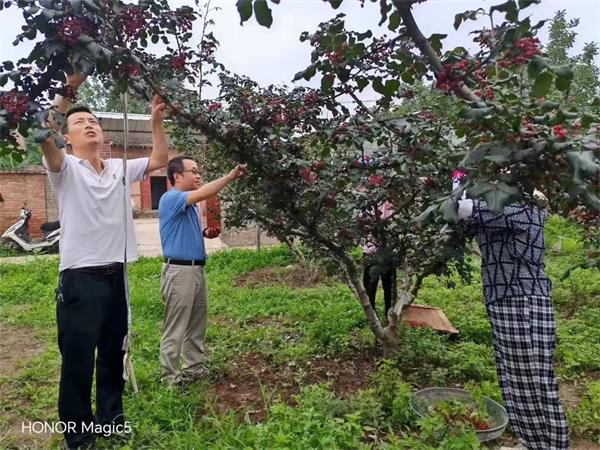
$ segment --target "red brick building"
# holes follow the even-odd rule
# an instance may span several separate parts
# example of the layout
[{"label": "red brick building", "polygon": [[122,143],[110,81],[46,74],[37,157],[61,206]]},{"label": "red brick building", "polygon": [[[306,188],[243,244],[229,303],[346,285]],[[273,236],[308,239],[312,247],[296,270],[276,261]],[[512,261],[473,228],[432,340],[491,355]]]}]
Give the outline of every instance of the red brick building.
[{"label": "red brick building", "polygon": [[[17,220],[20,208],[25,205],[33,211],[30,225],[31,236],[39,236],[41,223],[58,219],[58,210],[55,197],[44,170],[42,166],[33,166],[25,169],[14,171],[0,170],[0,192],[3,201],[0,201],[0,234]],[[153,172],[145,181],[135,183],[132,187],[132,199],[135,204],[135,210],[149,216],[157,209],[160,198],[170,187],[165,168]],[[150,115],[128,114],[128,159],[149,156],[152,149],[150,119]],[[96,112],[104,132],[105,145],[102,151],[102,158],[123,158],[123,115],[119,113]],[[200,204],[203,222],[207,226],[214,226],[220,224],[220,208],[218,199],[211,199]],[[175,148],[170,148],[169,153],[171,158],[179,153]]]}]

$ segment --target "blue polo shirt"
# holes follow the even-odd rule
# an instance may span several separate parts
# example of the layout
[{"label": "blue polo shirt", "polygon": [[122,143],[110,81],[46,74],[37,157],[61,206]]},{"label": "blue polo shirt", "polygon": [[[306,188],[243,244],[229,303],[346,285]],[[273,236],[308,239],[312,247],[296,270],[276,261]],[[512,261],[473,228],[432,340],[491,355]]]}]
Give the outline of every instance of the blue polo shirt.
[{"label": "blue polo shirt", "polygon": [[161,196],[159,203],[159,224],[161,243],[164,257],[183,260],[205,260],[206,256],[201,220],[196,205],[185,205],[190,192],[183,192],[173,188]]}]

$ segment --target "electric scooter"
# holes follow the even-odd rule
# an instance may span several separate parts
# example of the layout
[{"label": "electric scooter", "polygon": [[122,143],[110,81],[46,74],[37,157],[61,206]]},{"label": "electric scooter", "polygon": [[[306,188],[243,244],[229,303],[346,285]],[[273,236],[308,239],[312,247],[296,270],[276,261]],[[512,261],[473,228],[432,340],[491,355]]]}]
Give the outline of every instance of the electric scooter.
[{"label": "electric scooter", "polygon": [[49,252],[57,252],[60,236],[60,221],[47,222],[41,225],[40,229],[43,233],[43,237],[39,239],[32,239],[29,235],[29,221],[32,215],[32,211],[24,206],[20,211],[19,220],[8,228],[2,235],[3,241],[7,242],[9,246],[15,249],[21,248],[25,251],[30,252],[43,249]]}]

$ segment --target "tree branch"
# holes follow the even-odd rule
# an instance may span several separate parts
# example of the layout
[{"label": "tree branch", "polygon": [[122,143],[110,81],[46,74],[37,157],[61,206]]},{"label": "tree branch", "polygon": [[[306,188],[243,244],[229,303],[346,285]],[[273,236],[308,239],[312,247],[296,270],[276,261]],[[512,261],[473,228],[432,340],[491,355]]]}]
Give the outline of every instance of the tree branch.
[{"label": "tree branch", "polygon": [[[444,70],[440,59],[431,46],[429,42],[422,33],[417,24],[411,11],[411,2],[397,0],[393,0],[394,5],[397,9],[400,15],[410,37],[421,52],[428,60],[434,72],[440,72]],[[461,81],[454,92],[460,97],[470,102],[481,102],[481,99],[477,96],[466,86]]]}]

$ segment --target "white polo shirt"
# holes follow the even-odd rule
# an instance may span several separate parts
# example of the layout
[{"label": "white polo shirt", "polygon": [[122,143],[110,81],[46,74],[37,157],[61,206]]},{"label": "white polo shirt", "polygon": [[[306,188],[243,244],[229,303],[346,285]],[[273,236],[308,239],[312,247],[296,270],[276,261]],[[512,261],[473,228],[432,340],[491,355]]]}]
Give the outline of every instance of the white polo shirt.
[{"label": "white polo shirt", "polygon": [[127,208],[127,261],[137,261],[136,239],[134,233],[130,196],[131,184],[143,179],[150,158],[138,158],[127,161],[127,201],[124,201],[122,177],[123,163],[121,159],[102,160],[103,170],[99,175],[88,161],[69,154],[66,154],[59,172],[51,172],[44,157],[43,162],[56,195],[59,208],[59,219],[61,224],[60,251],[60,271],[73,268],[107,265],[116,262],[123,262],[125,242],[124,208]]}]

